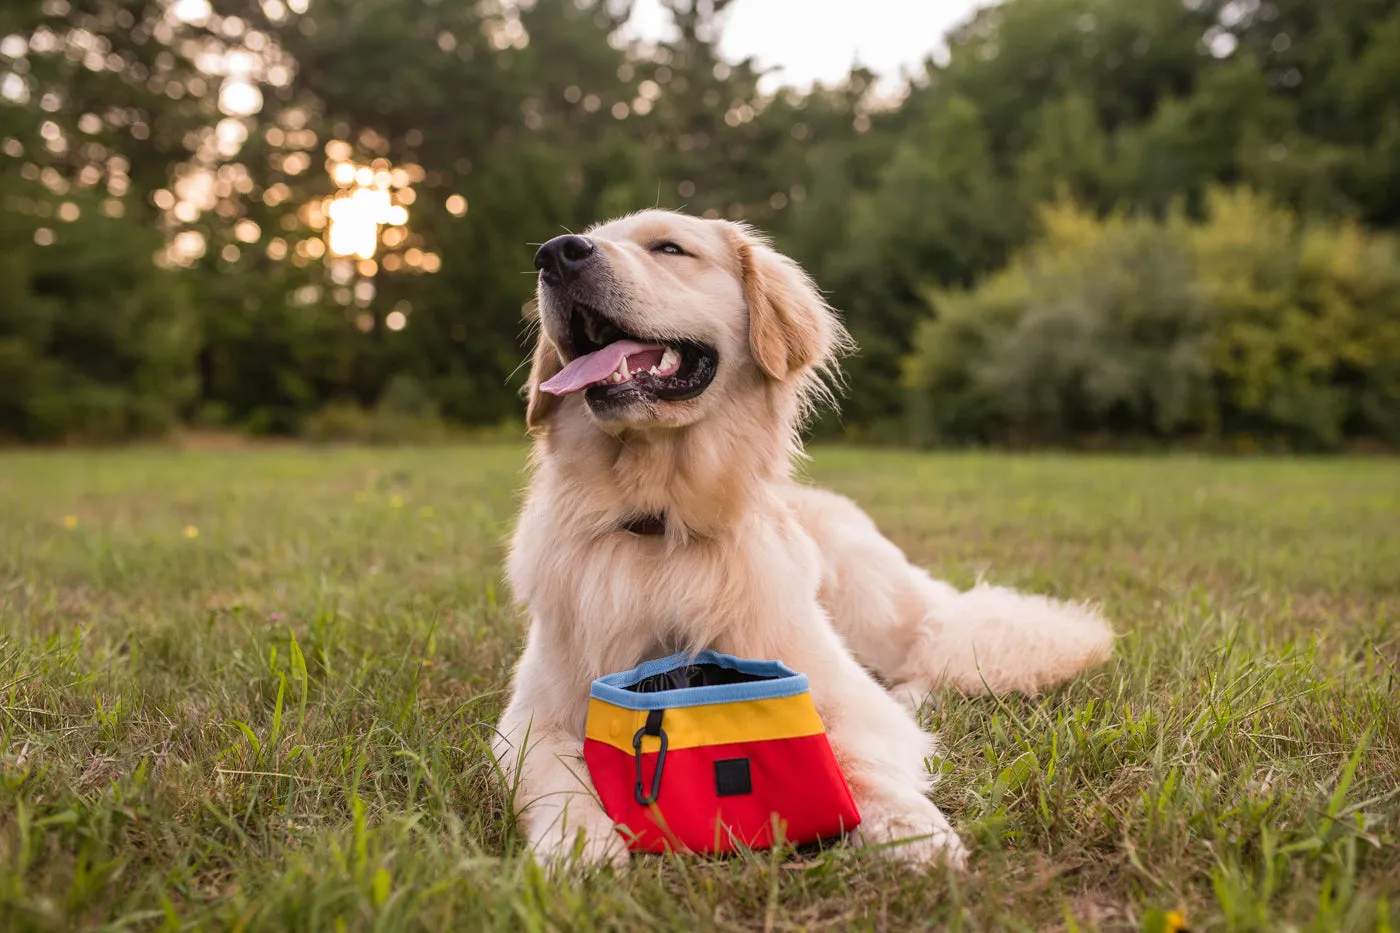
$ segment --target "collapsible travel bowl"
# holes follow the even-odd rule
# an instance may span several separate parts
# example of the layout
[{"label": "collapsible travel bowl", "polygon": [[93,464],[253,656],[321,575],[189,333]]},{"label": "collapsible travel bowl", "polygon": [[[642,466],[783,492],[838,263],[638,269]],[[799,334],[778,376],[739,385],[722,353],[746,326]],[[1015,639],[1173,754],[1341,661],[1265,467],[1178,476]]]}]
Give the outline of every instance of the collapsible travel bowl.
[{"label": "collapsible travel bowl", "polygon": [[764,849],[780,838],[796,845],[841,835],[859,824],[859,816],[848,786],[837,765],[809,691],[807,678],[776,661],[745,660],[710,651],[678,654],[595,680],[591,688],[584,749],[585,761],[604,808],[635,851],[731,852],[740,846]]}]

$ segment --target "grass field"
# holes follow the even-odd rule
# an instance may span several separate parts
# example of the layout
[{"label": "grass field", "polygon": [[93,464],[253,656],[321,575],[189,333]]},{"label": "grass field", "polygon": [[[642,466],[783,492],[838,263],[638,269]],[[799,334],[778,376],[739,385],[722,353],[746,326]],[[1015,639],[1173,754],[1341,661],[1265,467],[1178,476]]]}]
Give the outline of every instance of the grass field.
[{"label": "grass field", "polygon": [[962,586],[978,578],[1103,602],[1122,635],[1117,658],[1045,699],[943,697],[928,717],[947,747],[936,797],[975,852],[968,875],[911,872],[841,847],[791,860],[772,852],[724,861],[645,858],[626,873],[554,883],[527,862],[484,749],[522,632],[499,579],[502,549],[521,482],[521,448],[0,454],[0,930],[241,928],[250,930],[549,929],[1167,929],[1166,911],[1180,911],[1192,930],[1395,929],[1400,923],[1400,470],[1395,460],[1311,461],[1024,457],[820,450],[809,472],[855,497],[916,560]]}]

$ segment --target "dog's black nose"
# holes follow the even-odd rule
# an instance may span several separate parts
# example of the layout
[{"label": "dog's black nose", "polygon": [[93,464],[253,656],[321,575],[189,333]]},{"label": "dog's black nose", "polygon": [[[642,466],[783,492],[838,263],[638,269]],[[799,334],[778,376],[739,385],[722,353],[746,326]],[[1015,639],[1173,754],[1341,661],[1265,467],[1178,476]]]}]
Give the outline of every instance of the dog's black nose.
[{"label": "dog's black nose", "polygon": [[536,269],[540,271],[547,280],[553,282],[569,282],[573,281],[595,253],[595,245],[585,237],[570,234],[556,237],[543,244],[536,253],[534,262]]}]

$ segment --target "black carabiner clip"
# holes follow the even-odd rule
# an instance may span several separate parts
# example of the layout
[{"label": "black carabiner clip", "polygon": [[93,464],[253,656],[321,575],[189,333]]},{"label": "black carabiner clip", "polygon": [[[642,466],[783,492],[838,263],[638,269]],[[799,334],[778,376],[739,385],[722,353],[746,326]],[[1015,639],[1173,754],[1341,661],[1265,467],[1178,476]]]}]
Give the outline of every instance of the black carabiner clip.
[{"label": "black carabiner clip", "polygon": [[[634,791],[636,801],[643,806],[650,806],[658,800],[661,780],[668,744],[667,735],[661,727],[662,710],[653,710],[649,712],[646,724],[636,732],[633,739],[634,755],[636,766],[636,783]],[[641,745],[643,737],[648,735],[660,738],[660,748],[652,781],[650,796],[645,794]]]}]

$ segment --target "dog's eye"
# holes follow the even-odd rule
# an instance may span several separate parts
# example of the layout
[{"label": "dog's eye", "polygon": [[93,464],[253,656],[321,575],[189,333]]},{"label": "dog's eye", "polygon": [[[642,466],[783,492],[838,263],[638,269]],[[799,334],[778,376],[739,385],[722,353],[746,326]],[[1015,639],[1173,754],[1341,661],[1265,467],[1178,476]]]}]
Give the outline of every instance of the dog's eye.
[{"label": "dog's eye", "polygon": [[651,251],[672,255],[683,256],[688,255],[682,248],[673,242],[667,241],[663,241],[653,246]]}]

